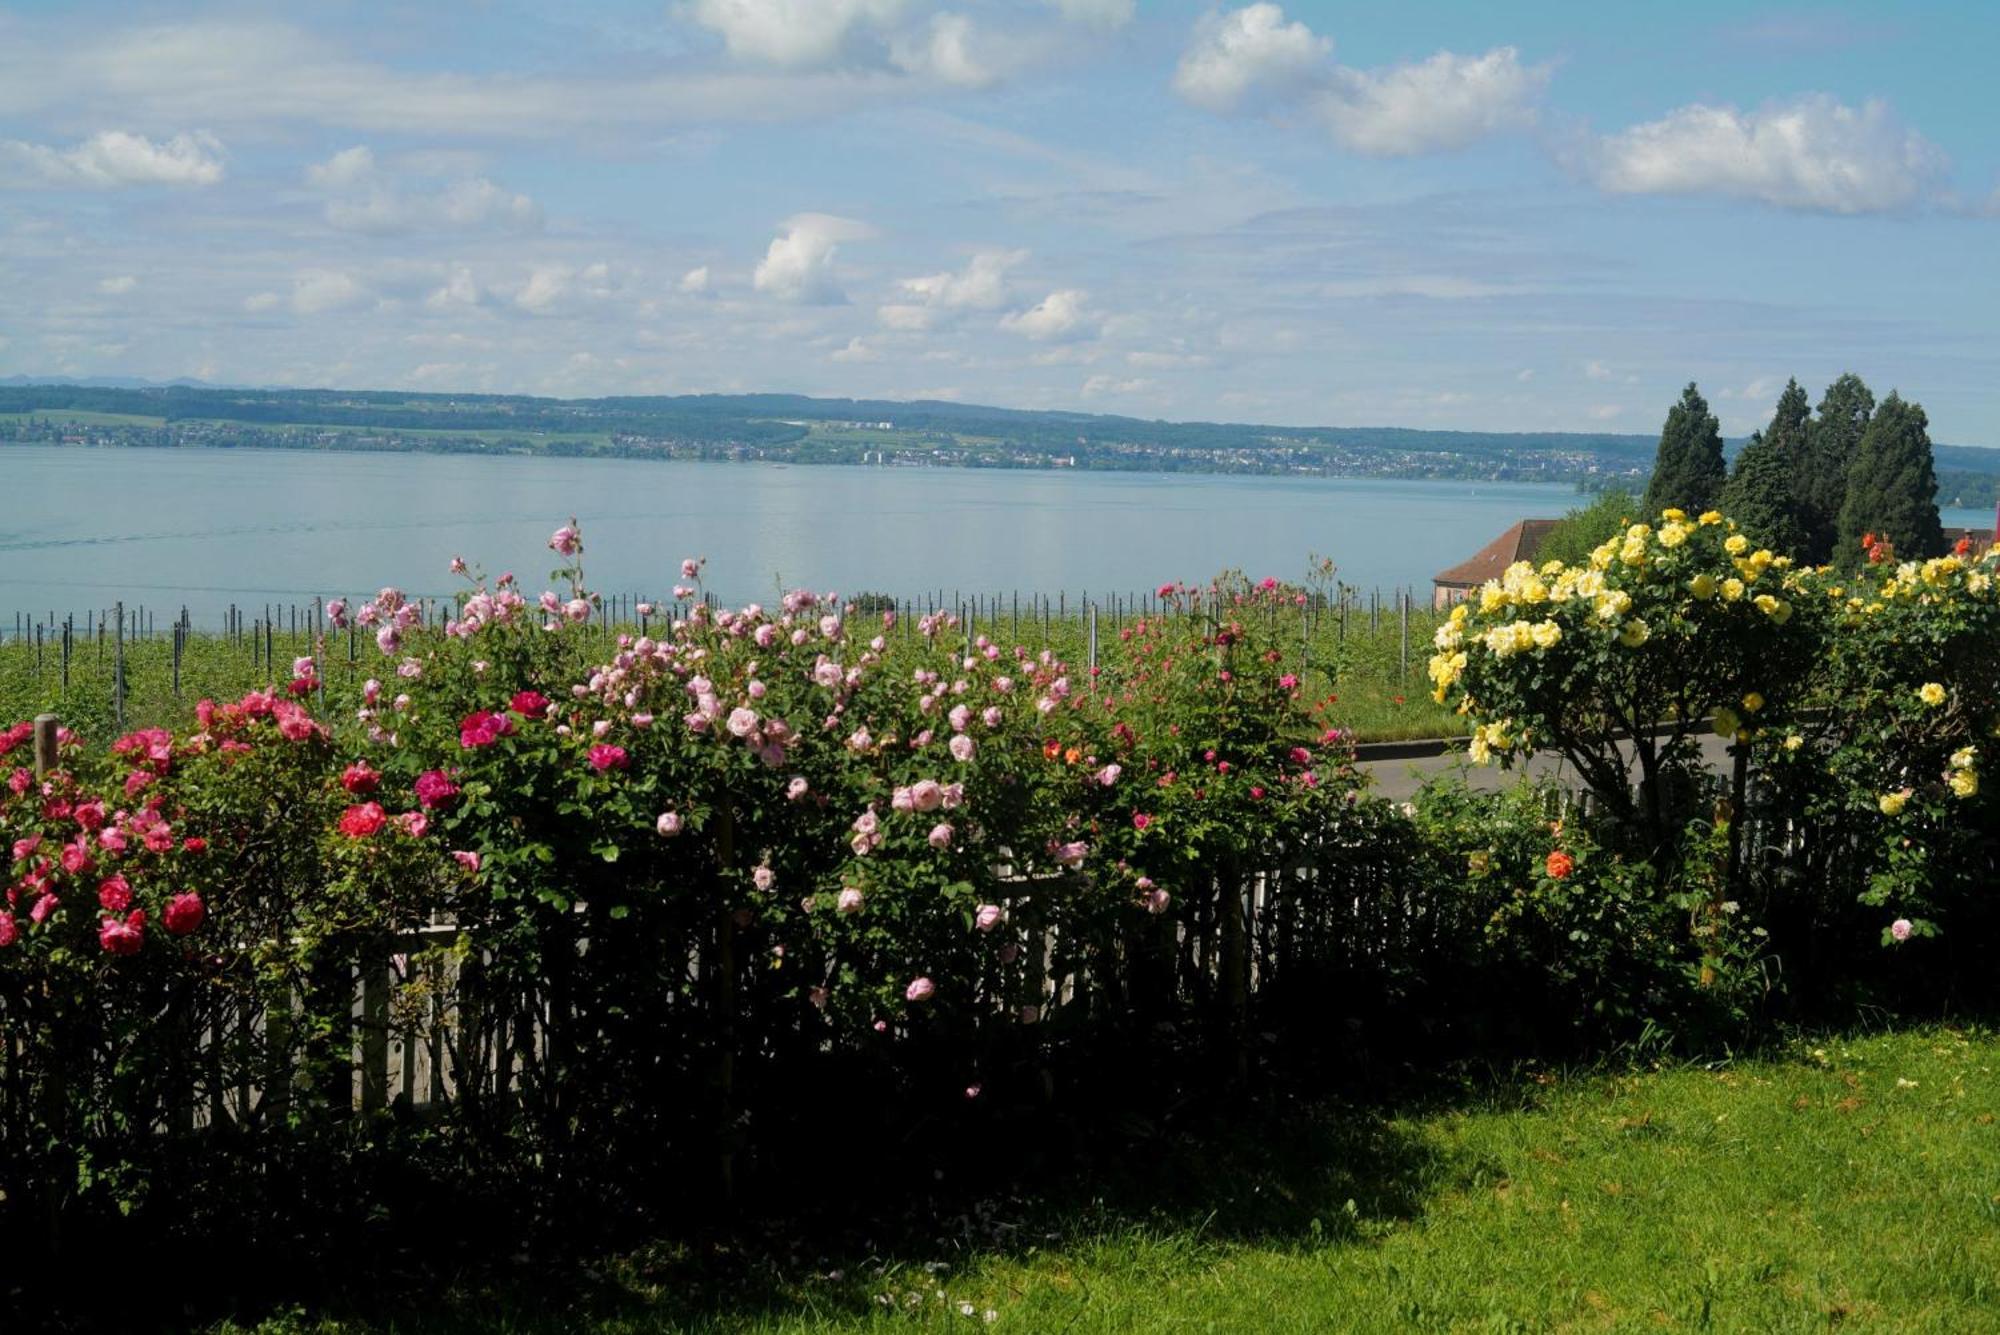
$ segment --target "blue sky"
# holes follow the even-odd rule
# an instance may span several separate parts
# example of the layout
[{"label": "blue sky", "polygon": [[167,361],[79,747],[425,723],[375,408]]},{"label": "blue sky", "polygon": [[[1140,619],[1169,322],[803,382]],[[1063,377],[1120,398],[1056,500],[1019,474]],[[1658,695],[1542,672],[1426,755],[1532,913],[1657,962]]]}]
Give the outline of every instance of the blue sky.
[{"label": "blue sky", "polygon": [[1937,440],[2000,445],[2000,150],[1990,54],[2000,48],[2000,5],[1204,4],[1159,0],[696,0],[582,4],[96,4],[0,7],[0,374],[194,376],[229,382],[577,394],[784,390],[1298,424],[1653,431],[1683,382],[1698,379],[1732,434],[1760,424],[1790,374],[1813,392],[1846,368],[1926,404]]}]

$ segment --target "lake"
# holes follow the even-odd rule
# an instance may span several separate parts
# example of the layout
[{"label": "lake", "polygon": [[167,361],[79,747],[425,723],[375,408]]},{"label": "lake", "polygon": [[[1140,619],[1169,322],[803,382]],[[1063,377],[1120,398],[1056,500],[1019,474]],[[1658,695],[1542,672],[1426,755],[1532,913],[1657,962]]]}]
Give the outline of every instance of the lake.
[{"label": "lake", "polygon": [[[155,610],[161,623],[185,605],[201,625],[216,625],[229,604],[255,608],[396,585],[416,594],[450,592],[449,559],[458,554],[494,573],[513,569],[533,591],[554,564],[546,535],[573,514],[585,531],[589,584],[604,592],[664,595],[684,554],[709,557],[708,588],[727,601],[767,599],[782,585],[909,595],[929,591],[1134,593],[1172,579],[1204,580],[1225,567],[1298,579],[1315,553],[1335,559],[1341,579],[1362,589],[1412,587],[1426,598],[1431,574],[1473,553],[1518,518],[1557,515],[1578,502],[1572,489],[1556,485],[1327,478],[888,468],[237,450],[167,451],[21,446],[0,449],[0,629],[12,628],[15,612],[78,612],[123,602]],[[1986,523],[1990,516],[1948,512],[1945,523]]]}]

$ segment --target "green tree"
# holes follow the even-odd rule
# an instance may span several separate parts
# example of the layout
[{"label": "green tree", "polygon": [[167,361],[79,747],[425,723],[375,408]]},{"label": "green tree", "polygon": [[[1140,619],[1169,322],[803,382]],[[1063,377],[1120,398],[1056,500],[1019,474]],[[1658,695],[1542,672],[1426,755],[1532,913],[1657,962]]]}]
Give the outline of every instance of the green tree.
[{"label": "green tree", "polygon": [[1807,534],[1799,491],[1808,443],[1810,407],[1804,391],[1791,379],[1780,398],[1770,428],[1753,436],[1736,460],[1734,473],[1722,492],[1721,509],[1753,539],[1777,553],[1799,559],[1806,553]]},{"label": "green tree", "polygon": [[1930,557],[1944,554],[1944,541],[1936,502],[1937,482],[1926,414],[1920,405],[1904,401],[1893,390],[1874,412],[1850,462],[1845,499],[1839,518],[1837,556],[1842,565],[1853,565],[1862,559],[1861,540],[1870,533],[1889,542],[1899,557]]},{"label": "green tree", "polygon": [[1851,463],[1876,405],[1871,390],[1852,372],[1841,375],[1826,391],[1808,431],[1797,483],[1800,517],[1806,531],[1805,558],[1813,564],[1825,564],[1834,558]]},{"label": "green tree", "polygon": [[1668,507],[1677,507],[1693,514],[1713,508],[1727,479],[1718,421],[1692,381],[1666,418],[1656,459],[1655,469],[1644,499],[1649,519]]},{"label": "green tree", "polygon": [[1642,514],[1638,499],[1621,487],[1601,494],[1587,505],[1571,509],[1546,535],[1536,551],[1535,559],[1538,564],[1551,560],[1559,560],[1567,566],[1579,567],[1587,565],[1590,553],[1602,543],[1619,534]]}]

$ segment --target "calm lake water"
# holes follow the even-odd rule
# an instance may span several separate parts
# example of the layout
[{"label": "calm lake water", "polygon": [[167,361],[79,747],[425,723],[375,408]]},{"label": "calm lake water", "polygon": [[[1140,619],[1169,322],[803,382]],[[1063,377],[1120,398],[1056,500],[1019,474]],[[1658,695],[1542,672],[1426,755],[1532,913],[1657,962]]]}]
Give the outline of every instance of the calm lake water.
[{"label": "calm lake water", "polygon": [[586,532],[589,583],[601,591],[661,596],[674,582],[682,555],[707,555],[709,588],[728,601],[768,598],[781,585],[910,595],[928,591],[1133,593],[1171,579],[1204,579],[1226,567],[1296,579],[1314,552],[1336,560],[1342,580],[1362,588],[1412,586],[1427,597],[1430,575],[1474,552],[1519,517],[1556,515],[1578,502],[1569,487],[1522,484],[766,465],[266,451],[164,451],[5,446],[0,466],[0,629],[11,629],[15,612],[79,612],[123,600],[168,615],[186,605],[200,624],[215,624],[231,603],[251,608],[396,585],[417,594],[451,591],[446,565],[454,554],[538,588],[553,563],[546,535],[574,513]]}]

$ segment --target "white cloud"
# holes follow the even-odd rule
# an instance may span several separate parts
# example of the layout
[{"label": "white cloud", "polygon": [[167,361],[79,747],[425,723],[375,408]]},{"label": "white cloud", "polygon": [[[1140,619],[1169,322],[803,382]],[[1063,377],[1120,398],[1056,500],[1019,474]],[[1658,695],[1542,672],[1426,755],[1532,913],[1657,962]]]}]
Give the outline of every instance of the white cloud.
[{"label": "white cloud", "polygon": [[1534,380],[1537,372],[1532,368],[1524,368],[1517,373],[1515,377],[1517,382],[1525,384]]},{"label": "white cloud", "polygon": [[1125,360],[1132,367],[1142,369],[1164,370],[1201,368],[1210,364],[1210,359],[1205,355],[1176,352],[1139,350],[1127,353]]},{"label": "white cloud", "polygon": [[882,353],[858,336],[850,339],[846,345],[830,354],[830,360],[841,363],[874,363],[882,360]]},{"label": "white cloud", "polygon": [[601,260],[578,270],[565,263],[548,263],[535,266],[514,296],[514,303],[520,308],[534,314],[547,314],[576,297],[597,299],[610,295],[613,288],[609,266]]},{"label": "white cloud", "polygon": [[66,150],[18,141],[0,141],[0,184],[41,184],[60,187],[110,188],[129,185],[210,186],[224,179],[223,145],[207,132],[184,133],[158,142],[126,131],[112,130],[98,133]]},{"label": "white cloud", "polygon": [[998,73],[974,54],[975,30],[971,20],[962,14],[940,13],[932,18],[927,30],[917,34],[900,34],[892,41],[890,51],[892,62],[907,73],[964,88],[984,88],[998,81]]},{"label": "white cloud", "polygon": [[424,304],[429,309],[443,311],[476,307],[481,299],[481,292],[468,265],[454,265],[446,281],[425,297]]},{"label": "white cloud", "polygon": [[1000,323],[1002,328],[1036,341],[1055,341],[1084,336],[1089,332],[1085,327],[1088,317],[1086,292],[1074,289],[1053,291],[1041,302],[1029,309],[1004,316]]},{"label": "white cloud", "polygon": [[340,230],[386,235],[422,231],[465,231],[491,229],[521,232],[539,231],[544,220],[541,209],[531,197],[507,191],[484,177],[468,176],[442,183],[427,182],[412,190],[378,172],[372,151],[365,145],[339,151],[324,162],[307,167],[306,183],[328,195],[324,212],[328,224]]},{"label": "white cloud", "polygon": [[1045,0],[1058,10],[1065,20],[1102,30],[1110,30],[1125,26],[1132,18],[1136,9],[1136,0]]},{"label": "white cloud", "polygon": [[1185,100],[1213,111],[1232,111],[1254,87],[1278,90],[1307,81],[1332,50],[1332,41],[1315,35],[1304,22],[1285,23],[1282,7],[1272,3],[1256,3],[1229,13],[1207,13],[1197,23],[1193,39],[1176,69],[1172,86]]},{"label": "white cloud", "polygon": [[1081,387],[1082,396],[1089,397],[1104,394],[1130,394],[1149,390],[1155,386],[1154,380],[1143,378],[1132,378],[1122,379],[1100,373],[1088,377]]},{"label": "white cloud", "polygon": [[1902,125],[1886,103],[1873,99],[1855,109],[1821,93],[1744,112],[1732,107],[1694,104],[1596,141],[1587,158],[1588,173],[1601,189],[1618,193],[1711,194],[1755,200],[1784,208],[1850,214],[1893,210],[1911,205],[1946,167],[1944,153],[1920,134]]},{"label": "white cloud", "polygon": [[138,285],[137,277],[130,275],[120,275],[103,278],[97,285],[98,291],[108,295],[122,295],[132,292]]},{"label": "white cloud", "polygon": [[1329,298],[1369,298],[1407,296],[1438,300],[1469,300],[1515,294],[1522,291],[1522,287],[1444,274],[1405,274],[1363,278],[1333,280],[1318,286],[1319,295]]},{"label": "white cloud", "polygon": [[261,313],[276,309],[284,301],[278,293],[267,291],[254,294],[246,298],[242,304],[245,311],[253,313]]},{"label": "white cloud", "polygon": [[680,292],[691,295],[706,295],[711,289],[711,273],[709,265],[701,265],[687,271],[680,280],[678,286]]},{"label": "white cloud", "polygon": [[884,328],[906,332],[922,331],[930,328],[937,323],[941,313],[934,308],[925,305],[904,303],[893,303],[879,306],[877,310],[877,318]]},{"label": "white cloud", "polygon": [[371,181],[375,174],[375,159],[372,151],[367,145],[357,145],[334,153],[325,162],[308,165],[305,173],[308,184],[323,189],[346,189]]},{"label": "white cloud", "polygon": [[1586,379],[1594,381],[1606,381],[1613,378],[1613,373],[1603,360],[1592,359],[1584,362],[1582,366],[1582,371]]},{"label": "white cloud", "polygon": [[685,10],[694,22],[720,34],[732,56],[794,69],[828,65],[840,58],[856,28],[885,27],[900,19],[906,7],[905,0],[696,0]]},{"label": "white cloud", "polygon": [[847,298],[835,279],[833,265],[839,243],[866,239],[874,235],[874,229],[862,222],[824,214],[805,213],[787,220],[753,273],[754,289],[797,304],[844,304]]},{"label": "white cloud", "polygon": [[995,309],[1005,304],[1007,298],[1006,273],[1027,259],[1026,250],[980,251],[972,256],[964,269],[901,280],[899,287],[920,305],[950,309]]},{"label": "white cloud", "polygon": [[1515,48],[1507,45],[1473,57],[1442,50],[1426,60],[1374,70],[1337,69],[1333,84],[1321,97],[1316,107],[1336,141],[1352,151],[1378,156],[1405,156],[1460,148],[1489,135],[1521,127],[1533,120],[1533,104],[1548,83],[1548,68],[1523,66]]},{"label": "white cloud", "polygon": [[1590,406],[1587,410],[1587,414],[1592,420],[1601,421],[1610,421],[1622,415],[1625,411],[1622,405],[1612,404],[1601,404]]},{"label": "white cloud", "polygon": [[306,269],[296,275],[291,300],[292,310],[304,316],[353,307],[366,300],[368,293],[351,275],[343,271],[322,269]]},{"label": "white cloud", "polygon": [[1441,51],[1424,60],[1369,70],[1332,64],[1332,40],[1315,34],[1303,21],[1286,22],[1282,8],[1272,3],[1258,3],[1225,13],[1212,13],[1199,20],[1174,76],[1174,88],[1185,101],[1212,111],[1270,110],[1321,123],[1339,145],[1351,151],[1378,156],[1404,156],[1460,148],[1480,138],[1531,123],[1536,101],[1548,82],[1548,68],[1523,66],[1516,49],[1505,45],[1475,56]]}]

